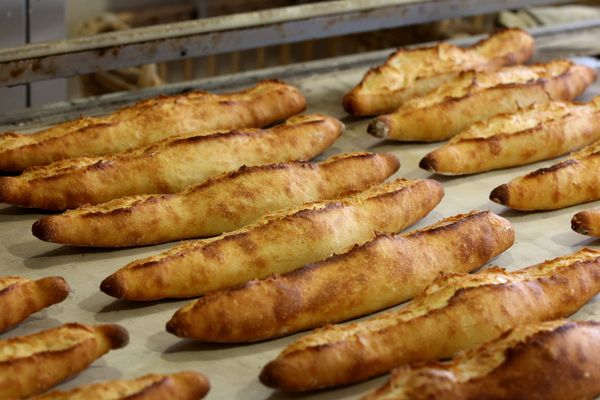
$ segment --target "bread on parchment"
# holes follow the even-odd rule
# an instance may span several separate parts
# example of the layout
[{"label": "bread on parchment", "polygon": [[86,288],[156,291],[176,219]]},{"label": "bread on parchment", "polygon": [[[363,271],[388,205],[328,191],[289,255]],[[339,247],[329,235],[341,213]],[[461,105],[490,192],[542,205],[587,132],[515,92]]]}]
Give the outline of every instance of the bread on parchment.
[{"label": "bread on parchment", "polygon": [[556,157],[578,149],[600,139],[600,96],[590,103],[582,104],[555,101],[537,104],[510,114],[501,114],[484,121],[477,122],[442,146],[426,155],[420,162],[421,168],[443,175],[456,175],[471,174],[491,170],[516,166]]},{"label": "bread on parchment", "polygon": [[86,368],[95,360],[112,349],[117,349],[125,346],[129,339],[127,331],[119,325],[109,324],[92,326],[75,323],[71,323],[30,335],[0,340],[0,398],[24,398],[47,390],[62,381],[80,372]]},{"label": "bread on parchment", "polygon": [[381,234],[371,241],[353,248],[348,252],[285,274],[249,282],[242,286],[209,293],[178,310],[167,324],[167,330],[178,336],[212,342],[241,342],[262,340],[353,318],[393,306],[416,296],[441,272],[468,272],[480,267],[514,243],[514,230],[508,221],[488,211],[478,211],[448,218],[424,229],[401,235]]},{"label": "bread on parchment", "polygon": [[377,117],[368,125],[368,132],[377,137],[401,141],[422,141],[426,142],[446,140],[465,130],[474,123],[502,113],[512,113],[536,103],[542,103],[554,100],[571,100],[583,92],[597,77],[594,69],[564,60],[559,60],[548,63],[526,66],[513,66],[490,72],[466,72],[425,95],[406,102],[394,112]]},{"label": "bread on parchment", "polygon": [[547,167],[536,170],[526,175],[513,179],[509,183],[498,186],[490,193],[490,200],[510,208],[527,211],[536,210],[553,210],[600,199],[600,176],[597,172],[600,168],[600,141],[596,141],[590,145],[569,155],[567,159]]},{"label": "bread on parchment", "polygon": [[112,296],[129,300],[153,300],[165,298],[182,298],[198,296],[210,291],[225,288],[252,280],[264,278],[274,273],[284,273],[301,267],[306,264],[324,259],[353,245],[372,239],[376,232],[397,232],[419,220],[432,210],[440,201],[443,196],[443,187],[435,180],[411,180],[398,179],[391,182],[375,185],[362,192],[342,199],[317,202],[268,214],[261,218],[256,223],[214,238],[186,242],[158,255],[132,262],[105,279],[100,286],[101,290]]},{"label": "bread on parchment", "polygon": [[97,204],[128,195],[160,193],[174,193],[215,175],[236,170],[244,165],[248,166],[296,160],[308,160],[324,151],[341,135],[343,124],[335,118],[314,114],[291,117],[283,124],[267,129],[245,129],[203,136],[181,136],[119,154],[99,157],[85,157],[59,161],[45,166],[33,167],[16,177],[0,177],[0,201],[21,206],[56,210],[73,209],[85,204]]},{"label": "bread on parchment", "polygon": [[473,348],[500,335],[504,331],[519,325],[560,318],[574,313],[600,291],[600,250],[583,249],[577,252],[513,272],[507,272],[500,268],[492,268],[475,275],[462,274],[444,275],[435,281],[420,295],[403,309],[383,313],[364,321],[342,325],[333,325],[318,329],[287,346],[279,356],[264,367],[260,376],[261,381],[268,386],[289,391],[305,391],[353,383],[386,373],[400,365],[449,357],[459,351]]},{"label": "bread on parchment", "polygon": [[16,276],[0,277],[0,332],[3,332],[13,327],[24,320],[29,316],[51,305],[61,302],[68,296],[69,290],[69,286],[62,277],[48,277],[37,280],[30,280]]},{"label": "bread on parchment", "polygon": [[102,117],[85,117],[65,122],[32,134],[5,133],[0,135],[0,171],[20,171],[32,166],[49,164],[54,161],[88,155],[104,155],[125,151],[131,148],[145,146],[175,135],[201,131],[224,130],[266,126],[303,111],[307,105],[303,95],[297,88],[278,81],[262,81],[252,88],[235,93],[215,94],[197,91],[171,96],[161,96],[145,100]]},{"label": "bread on parchment", "polygon": [[571,226],[573,230],[577,232],[582,234],[596,237],[600,237],[600,208],[595,208],[587,210],[581,211],[577,213],[572,217],[571,222]]},{"label": "bread on parchment", "polygon": [[534,40],[528,33],[519,29],[508,29],[496,33],[471,46],[463,48],[443,42],[435,46],[410,49],[402,48],[390,56],[384,64],[368,71],[359,84],[346,94],[343,100],[344,109],[351,114],[359,116],[377,115],[393,111],[409,99],[426,94],[441,84],[455,78],[460,72],[470,70],[493,70],[504,66],[524,63],[533,54]]},{"label": "bread on parchment", "polygon": [[360,153],[336,155],[320,163],[294,162],[243,167],[236,171],[220,175],[175,194],[141,195],[117,199],[94,206],[89,205],[58,215],[44,217],[33,224],[33,234],[43,240],[64,244],[86,246],[129,246],[172,241],[182,239],[213,236],[240,228],[255,221],[267,212],[301,205],[313,201],[337,198],[383,181],[399,169],[399,162],[393,154]]},{"label": "bread on parchment", "polygon": [[423,400],[427,399],[470,400],[511,400],[515,399],[544,400],[593,399],[600,394],[600,323],[593,321],[568,322],[562,319],[534,324],[522,325],[477,348],[459,355],[449,362],[433,362],[410,366],[406,365],[395,370],[390,379],[382,388],[367,396],[362,400]]},{"label": "bread on parchment", "polygon": [[202,398],[208,393],[210,386],[208,379],[202,374],[191,371],[184,371],[170,374],[150,374],[131,380],[114,380],[86,385],[67,391],[56,391],[33,397],[32,400],[86,400],[91,399],[100,400],[197,400]]}]

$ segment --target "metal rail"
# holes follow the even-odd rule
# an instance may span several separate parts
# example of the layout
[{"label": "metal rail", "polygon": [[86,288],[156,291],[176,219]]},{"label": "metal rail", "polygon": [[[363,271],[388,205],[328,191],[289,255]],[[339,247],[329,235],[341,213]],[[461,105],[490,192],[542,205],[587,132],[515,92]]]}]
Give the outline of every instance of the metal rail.
[{"label": "metal rail", "polygon": [[337,0],[233,15],[208,18],[172,24],[167,24],[65,40],[37,44],[0,50],[0,86],[8,86],[52,78],[76,75],[161,61],[174,60],[285,43],[329,37],[409,25],[462,16],[478,15],[507,9],[548,4],[566,3],[566,0]]},{"label": "metal rail", "polygon": [[[164,94],[173,94],[195,89],[215,91],[224,90],[231,90],[250,85],[261,79],[281,78],[293,82],[306,76],[353,68],[374,66],[383,62],[394,49],[386,49],[377,51],[258,70],[235,74],[178,83],[136,91],[113,93],[95,97],[82,98],[55,104],[41,108],[0,114],[0,132],[24,125],[31,127],[54,123],[81,115],[98,115],[141,99]],[[583,22],[531,29],[530,33],[536,38],[536,62],[561,57],[595,55],[600,54],[600,42],[594,39],[600,36],[600,19]],[[483,36],[472,36],[449,41],[461,46],[468,45],[480,40]],[[416,46],[428,45],[424,43]]]}]

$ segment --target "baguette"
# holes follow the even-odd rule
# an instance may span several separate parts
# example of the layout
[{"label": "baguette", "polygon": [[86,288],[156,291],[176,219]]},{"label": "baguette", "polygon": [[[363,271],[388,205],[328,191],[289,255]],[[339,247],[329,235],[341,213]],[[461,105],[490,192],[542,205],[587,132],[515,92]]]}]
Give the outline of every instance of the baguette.
[{"label": "baguette", "polygon": [[435,173],[445,175],[462,175],[522,165],[560,156],[600,139],[600,96],[587,104],[580,104],[561,102],[553,102],[537,104],[513,114],[502,114],[485,121],[478,122],[451,139],[448,143],[428,154],[421,160],[420,167]]},{"label": "baguette", "polygon": [[482,211],[448,218],[422,230],[400,235],[381,234],[371,241],[355,247],[346,253],[283,275],[248,283],[240,287],[210,293],[178,310],[167,325],[167,330],[178,336],[213,342],[241,342],[263,340],[361,316],[401,303],[417,295],[441,272],[468,272],[481,266],[513,244],[514,232],[510,223],[489,211]]},{"label": "baguette", "polygon": [[317,202],[268,214],[254,224],[213,238],[188,242],[174,247],[159,255],[132,262],[105,279],[100,286],[101,290],[112,296],[129,300],[153,300],[165,298],[182,298],[198,296],[210,291],[240,284],[253,279],[260,279],[274,273],[284,273],[298,268],[308,263],[321,260],[354,244],[366,241],[372,238],[375,232],[395,232],[401,230],[422,218],[438,204],[443,196],[443,188],[439,182],[431,180],[421,180],[411,181],[399,179],[392,182],[373,186],[365,191],[343,199]]},{"label": "baguette", "polygon": [[210,388],[209,382],[205,376],[200,373],[189,371],[170,374],[150,374],[131,380],[116,380],[87,385],[64,392],[56,391],[31,398],[34,400],[86,400],[90,399],[101,400],[195,400],[203,398],[208,392]]},{"label": "baguette", "polygon": [[352,153],[334,156],[322,163],[293,162],[240,168],[236,171],[216,176],[176,194],[142,195],[118,199],[95,206],[85,206],[59,215],[43,217],[33,225],[33,234],[43,240],[64,244],[84,246],[128,246],[158,243],[190,238],[213,236],[240,228],[255,221],[267,212],[300,205],[308,202],[339,197],[383,181],[399,169],[399,162],[393,154]]},{"label": "baguette", "polygon": [[89,155],[105,155],[124,151],[131,148],[145,146],[177,134],[213,130],[228,130],[242,128],[267,126],[304,110],[306,106],[306,100],[297,88],[278,81],[264,81],[245,91],[220,95],[197,91],[171,96],[162,96],[142,101],[103,117],[81,117],[32,134],[7,133],[0,135],[0,170],[17,172],[36,165],[44,165],[58,160]]},{"label": "baguette", "polygon": [[490,200],[510,208],[527,211],[536,210],[553,210],[600,199],[600,176],[596,173],[600,168],[600,140],[572,154],[565,160],[547,167],[536,170],[526,175],[513,179],[509,183],[498,186],[490,193]]},{"label": "baguette", "polygon": [[600,237],[600,208],[593,208],[595,209],[586,210],[579,212],[573,216],[571,222],[571,226],[573,230],[577,232],[582,234],[596,237]]},{"label": "baguette", "polygon": [[117,349],[125,346],[128,342],[128,332],[120,326],[111,324],[94,326],[72,323],[31,335],[3,340],[0,340],[0,398],[24,398],[42,392],[85,369],[95,360],[112,349]]},{"label": "baguette", "polygon": [[401,310],[383,313],[367,320],[342,326],[335,325],[319,329],[286,347],[280,355],[263,369],[259,379],[268,386],[290,391],[305,391],[357,382],[385,373],[402,364],[450,357],[458,351],[470,349],[496,337],[510,328],[524,324],[559,318],[572,314],[600,291],[600,250],[583,249],[575,253],[510,273],[500,268],[493,268],[475,275],[457,274],[440,277],[410,304]]},{"label": "baguette", "polygon": [[542,400],[593,399],[600,394],[600,323],[591,321],[573,322],[561,320],[521,326],[474,350],[461,354],[449,363],[433,362],[422,365],[401,367],[395,371],[385,386],[363,400],[378,400],[393,399],[398,400],[443,399],[480,400],[490,399],[499,400],[519,399]]},{"label": "baguette", "polygon": [[474,70],[493,70],[504,66],[524,63],[533,54],[534,40],[529,34],[519,29],[508,29],[496,33],[471,46],[463,48],[447,43],[441,43],[435,46],[411,49],[402,48],[390,56],[384,64],[368,71],[359,84],[343,97],[343,106],[348,113],[359,116],[377,115],[393,111],[411,98],[424,95],[444,83],[456,77],[461,71]]},{"label": "baguette", "polygon": [[426,142],[446,140],[465,130],[475,122],[485,120],[495,115],[515,112],[536,103],[543,103],[553,100],[571,100],[583,92],[597,77],[594,69],[562,60],[544,64],[508,67],[492,72],[464,72],[457,78],[442,85],[426,95],[409,100],[392,113],[377,117],[368,125],[368,132],[377,137],[401,141],[422,141]]},{"label": "baguette", "polygon": [[33,281],[24,278],[13,276],[0,277],[0,332],[3,332],[13,327],[24,320],[29,316],[51,305],[62,302],[68,295],[69,291],[69,286],[62,277],[48,277]]},{"label": "baguette", "polygon": [[110,156],[98,157],[85,157],[61,161],[45,166],[33,167],[16,177],[0,177],[0,201],[21,206],[60,210],[76,208],[86,203],[97,204],[128,195],[160,193],[173,193],[218,174],[233,171],[244,165],[252,165],[295,160],[308,160],[324,151],[341,135],[343,124],[334,118],[318,115],[305,115],[290,118],[286,123],[269,129],[250,129],[202,136],[180,137],[163,141],[153,145]]}]

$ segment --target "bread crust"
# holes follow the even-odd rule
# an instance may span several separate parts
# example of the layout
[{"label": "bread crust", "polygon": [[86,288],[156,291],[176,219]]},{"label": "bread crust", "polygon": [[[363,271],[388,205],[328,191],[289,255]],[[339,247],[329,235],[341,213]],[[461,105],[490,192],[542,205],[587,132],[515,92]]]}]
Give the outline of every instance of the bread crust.
[{"label": "bread crust", "polygon": [[572,154],[566,159],[550,166],[536,170],[528,174],[514,179],[493,189],[490,195],[490,200],[510,208],[526,211],[539,210],[553,210],[600,199],[600,178],[596,172],[600,166],[600,140]]},{"label": "bread crust", "polygon": [[566,321],[550,321],[544,323],[521,326],[474,350],[461,354],[449,363],[436,362],[402,367],[396,370],[385,386],[368,396],[363,400],[380,400],[391,399],[400,400],[443,399],[469,400],[482,399],[506,400],[525,398],[535,400],[592,399],[600,394],[600,361],[597,356],[600,352],[600,323],[593,321],[570,322]]},{"label": "bread crust", "polygon": [[422,141],[426,142],[446,140],[465,130],[474,123],[502,113],[512,113],[536,103],[543,103],[553,100],[571,100],[583,92],[596,78],[596,71],[586,66],[577,65],[565,60],[559,60],[544,64],[525,66],[506,67],[492,72],[464,72],[457,79],[450,81],[427,94],[409,101],[392,113],[377,117],[368,125],[368,132],[377,137],[400,141]]},{"label": "bread crust", "polygon": [[501,114],[484,121],[478,122],[451,139],[448,143],[428,154],[420,161],[420,168],[442,175],[463,175],[527,164],[560,156],[600,139],[600,98],[596,98],[593,102],[586,104],[555,102],[537,104],[510,114]]},{"label": "bread crust", "polygon": [[0,332],[3,332],[15,326],[32,314],[37,312],[49,306],[63,301],[68,295],[69,291],[69,287],[65,280],[61,277],[48,277],[33,281],[24,278],[13,276],[0,277],[0,320]]},{"label": "bread crust", "polygon": [[251,280],[264,278],[271,274],[288,272],[309,263],[324,259],[353,245],[371,239],[376,232],[397,232],[412,224],[423,217],[437,205],[443,196],[443,188],[437,181],[429,180],[410,181],[399,179],[391,182],[373,186],[365,191],[343,199],[317,202],[268,214],[252,225],[212,238],[184,243],[158,255],[132,262],[105,279],[101,285],[100,289],[111,296],[131,300],[152,300],[164,298],[181,298],[199,296],[209,291],[237,285]]},{"label": "bread crust", "polygon": [[417,295],[441,272],[468,272],[481,266],[514,244],[514,230],[508,221],[488,211],[479,211],[448,218],[424,229],[401,235],[380,234],[374,239],[347,252],[283,275],[249,282],[239,287],[213,292],[179,309],[167,324],[167,330],[178,336],[213,342],[242,342],[268,339],[335,322],[351,319],[399,304]]},{"label": "bread crust", "polygon": [[17,177],[0,177],[0,201],[21,206],[58,210],[72,209],[87,204],[97,204],[128,195],[159,193],[173,193],[203,181],[212,176],[236,170],[244,165],[249,166],[268,163],[310,159],[324,151],[341,135],[343,124],[335,118],[315,114],[292,117],[284,124],[268,129],[251,129],[201,136],[183,136],[115,155],[99,157],[85,157],[60,161],[42,167],[32,167]]},{"label": "bread crust", "polygon": [[571,226],[573,230],[584,235],[587,235],[596,237],[600,237],[600,208],[595,208],[593,209],[585,210],[577,213],[572,217],[571,222]]},{"label": "bread crust", "polygon": [[399,162],[394,155],[387,153],[379,154],[362,152],[337,155],[319,163],[293,162],[244,167],[236,171],[216,176],[176,194],[142,195],[118,199],[96,206],[85,206],[60,215],[48,216],[36,221],[32,229],[34,235],[43,240],[65,244],[83,246],[131,246],[165,242],[183,239],[213,236],[240,228],[255,221],[267,212],[297,206],[309,202],[341,197],[383,181],[398,170]]},{"label": "bread crust", "polygon": [[131,380],[116,380],[97,383],[83,386],[67,391],[56,391],[34,397],[33,400],[85,400],[89,399],[104,400],[162,400],[166,399],[173,400],[197,400],[202,398],[208,393],[210,386],[208,379],[200,373],[192,371],[184,371],[170,374],[150,374]]},{"label": "bread crust", "polygon": [[48,164],[55,161],[87,155],[104,155],[125,151],[129,149],[148,145],[175,135],[199,131],[224,130],[266,126],[303,111],[307,105],[303,95],[297,88],[275,80],[261,82],[251,88],[235,93],[218,94],[196,91],[170,96],[161,96],[144,100],[103,117],[85,117],[65,122],[32,134],[21,134],[11,133],[0,134],[0,171],[21,171],[28,167]]},{"label": "bread crust", "polygon": [[92,326],[75,323],[70,323],[34,334],[0,341],[0,398],[21,398],[42,392],[85,369],[95,360],[112,349],[124,347],[128,342],[128,334],[126,330],[118,325],[111,324]]},{"label": "bread crust", "polygon": [[498,336],[503,332],[515,326],[559,318],[572,314],[600,291],[600,250],[583,249],[575,253],[548,261],[514,272],[507,272],[499,268],[490,269],[475,275],[449,275],[440,277],[410,304],[401,310],[384,313],[367,320],[342,326],[335,325],[319,329],[286,347],[279,356],[264,367],[260,376],[261,381],[268,386],[290,391],[305,391],[357,382],[385,373],[402,364],[446,358],[461,350],[471,349]]},{"label": "bread crust", "polygon": [[473,45],[463,48],[443,42],[435,46],[411,49],[401,48],[390,56],[384,64],[369,70],[358,85],[345,95],[343,102],[344,109],[351,114],[359,116],[380,115],[394,110],[413,97],[422,96],[436,87],[456,77],[461,71],[472,70],[493,70],[503,66],[520,64],[529,59],[533,52],[534,44],[533,38],[521,29],[507,29],[496,33]]}]

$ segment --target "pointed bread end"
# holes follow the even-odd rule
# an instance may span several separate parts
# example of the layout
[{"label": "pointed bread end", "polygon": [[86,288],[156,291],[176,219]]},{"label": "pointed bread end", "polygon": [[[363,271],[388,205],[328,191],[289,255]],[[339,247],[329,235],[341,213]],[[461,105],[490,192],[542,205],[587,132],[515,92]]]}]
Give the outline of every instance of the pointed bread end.
[{"label": "pointed bread end", "polygon": [[111,349],[117,349],[125,347],[129,342],[129,334],[127,330],[123,327],[119,325],[115,324],[106,324],[94,327],[99,332],[105,337],[109,344]]},{"label": "pointed bread end", "polygon": [[508,185],[504,184],[503,184],[493,189],[490,194],[489,199],[494,202],[503,205],[508,205],[509,201],[509,192]]},{"label": "pointed bread end", "polygon": [[110,296],[117,298],[124,298],[124,290],[121,278],[115,273],[106,278],[101,282],[100,289],[101,291]]},{"label": "pointed bread end", "polygon": [[431,153],[429,153],[422,158],[419,163],[419,167],[422,169],[435,173],[437,172],[437,161],[435,156]]},{"label": "pointed bread end", "polygon": [[390,132],[389,119],[385,116],[380,116],[370,122],[366,131],[373,136],[384,139],[388,137]]}]

